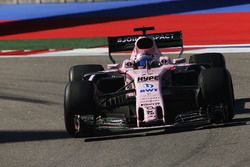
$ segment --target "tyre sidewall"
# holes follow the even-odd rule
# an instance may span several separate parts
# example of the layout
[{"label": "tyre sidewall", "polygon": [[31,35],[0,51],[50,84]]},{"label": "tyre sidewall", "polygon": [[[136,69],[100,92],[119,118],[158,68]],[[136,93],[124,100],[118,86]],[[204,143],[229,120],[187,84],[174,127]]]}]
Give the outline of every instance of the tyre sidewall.
[{"label": "tyre sidewall", "polygon": [[94,114],[95,110],[94,91],[94,87],[92,83],[88,81],[83,81],[79,82],[73,81],[74,82],[69,82],[66,86],[65,90],[64,105],[64,113],[65,125],[66,129],[70,135],[74,137],[78,137],[80,135],[75,133],[75,126],[74,121],[75,115],[90,115]]},{"label": "tyre sidewall", "polygon": [[224,68],[212,68],[210,69],[202,70],[199,76],[198,83],[202,96],[202,100],[204,105],[206,106],[213,105],[217,105],[221,103],[224,104],[225,108],[225,114],[226,116],[225,121],[231,120],[232,119],[234,114],[233,115],[234,102],[233,91],[231,77],[228,71]]}]

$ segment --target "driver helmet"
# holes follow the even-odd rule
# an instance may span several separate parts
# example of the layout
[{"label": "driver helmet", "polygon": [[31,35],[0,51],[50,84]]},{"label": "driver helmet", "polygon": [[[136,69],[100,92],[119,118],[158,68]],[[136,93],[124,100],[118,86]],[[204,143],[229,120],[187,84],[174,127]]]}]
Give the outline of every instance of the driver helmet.
[{"label": "driver helmet", "polygon": [[154,56],[152,54],[142,53],[140,54],[139,54],[136,56],[135,63],[137,66],[138,67],[145,67],[147,63],[148,64],[153,60]]},{"label": "driver helmet", "polygon": [[152,38],[148,36],[142,36],[138,38],[135,43],[135,46],[131,55],[130,59],[134,61],[136,65],[138,62],[138,65],[145,65],[147,59],[148,64],[149,62],[150,64],[153,60],[158,61],[160,60],[161,53],[158,48],[153,38]]}]

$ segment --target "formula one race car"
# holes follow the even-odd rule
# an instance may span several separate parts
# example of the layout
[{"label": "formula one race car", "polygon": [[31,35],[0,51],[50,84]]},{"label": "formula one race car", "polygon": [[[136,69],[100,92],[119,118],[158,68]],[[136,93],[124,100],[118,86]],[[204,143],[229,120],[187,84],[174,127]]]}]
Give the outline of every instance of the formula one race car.
[{"label": "formula one race car", "polygon": [[[65,88],[64,107],[65,126],[68,133],[73,137],[78,137],[81,135],[86,135],[96,130],[111,129],[125,129],[129,130],[162,128],[189,124],[194,125],[208,123],[220,123],[232,120],[234,116],[234,94],[231,76],[226,67],[223,55],[219,53],[208,53],[192,55],[187,64],[181,56],[183,50],[182,31],[174,32],[150,34],[146,34],[146,31],[155,29],[153,27],[134,28],[135,31],[143,31],[142,35],[111,37],[108,38],[109,46],[109,56],[113,64],[109,64],[106,71],[100,64],[77,65],[70,68],[69,75],[69,81]],[[180,53],[178,58],[172,59],[161,54],[159,48],[168,48],[170,47],[180,47]],[[120,64],[116,64],[111,54],[113,52],[128,51],[133,50],[130,58],[125,60]]]}]

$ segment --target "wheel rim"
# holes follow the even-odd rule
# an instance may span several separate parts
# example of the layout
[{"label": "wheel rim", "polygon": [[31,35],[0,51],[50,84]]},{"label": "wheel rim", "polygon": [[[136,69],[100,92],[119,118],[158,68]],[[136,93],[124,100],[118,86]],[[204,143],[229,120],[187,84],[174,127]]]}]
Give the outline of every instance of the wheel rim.
[{"label": "wheel rim", "polygon": [[75,115],[74,118],[74,126],[75,132],[76,134],[80,133],[80,115]]}]

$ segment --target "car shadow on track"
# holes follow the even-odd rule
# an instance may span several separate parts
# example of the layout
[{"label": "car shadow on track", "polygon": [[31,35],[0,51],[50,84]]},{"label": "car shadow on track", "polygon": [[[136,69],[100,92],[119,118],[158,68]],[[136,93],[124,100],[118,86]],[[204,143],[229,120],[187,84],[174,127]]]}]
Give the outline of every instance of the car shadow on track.
[{"label": "car shadow on track", "polygon": [[192,131],[202,130],[220,128],[226,128],[230,127],[241,126],[250,125],[250,116],[237,118],[239,114],[250,114],[250,108],[245,108],[246,103],[250,102],[250,98],[245,98],[243,99],[237,99],[235,102],[235,112],[236,114],[234,119],[230,122],[218,124],[214,124],[199,126],[191,126],[175,127],[167,128],[163,130],[154,131],[156,130],[150,131],[146,130],[138,132],[139,131],[133,132],[122,132],[112,133],[107,131],[88,138],[85,138],[85,142],[99,141],[104,140],[111,140],[128,138],[132,138],[150,136],[164,135],[174,133],[178,133]]},{"label": "car shadow on track", "polygon": [[245,105],[246,107],[246,103],[250,103],[250,98],[244,98],[240,99],[237,99],[235,102],[235,108],[236,114],[245,114],[250,113],[250,108],[246,108]]},{"label": "car shadow on track", "polygon": [[23,102],[35,104],[53,105],[58,105],[58,103],[44,100],[38,99],[36,99],[32,97],[22,97],[14,95],[7,95],[1,94],[0,96],[0,100],[7,100],[12,101]]},{"label": "car shadow on track", "polygon": [[49,140],[53,140],[70,138],[70,136],[65,132],[67,131],[36,131],[28,130],[20,131],[22,130],[17,131],[13,131],[1,130],[0,133],[0,144],[7,143],[25,142]]}]

